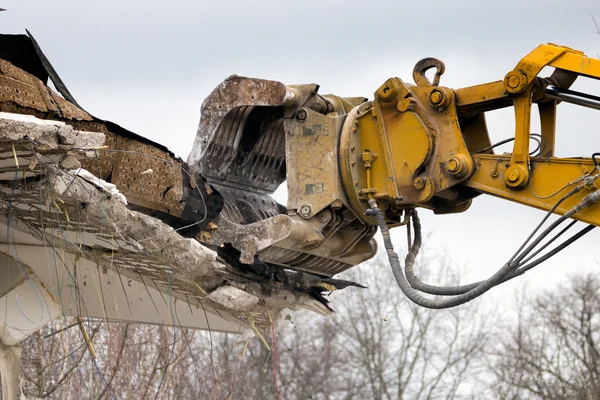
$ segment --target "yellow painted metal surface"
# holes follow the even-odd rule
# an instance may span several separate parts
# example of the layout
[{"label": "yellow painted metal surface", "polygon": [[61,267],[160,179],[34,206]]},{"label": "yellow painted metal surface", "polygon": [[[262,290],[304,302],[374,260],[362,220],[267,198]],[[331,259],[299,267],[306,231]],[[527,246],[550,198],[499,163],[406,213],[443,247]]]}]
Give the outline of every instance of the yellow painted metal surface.
[{"label": "yellow painted metal surface", "polygon": [[[440,60],[425,59],[416,64],[413,74],[416,85],[410,85],[397,78],[391,78],[378,89],[372,102],[362,104],[359,112],[350,112],[340,138],[340,161],[341,177],[350,203],[357,213],[366,209],[366,201],[372,197],[386,208],[388,223],[399,223],[403,209],[416,206],[433,209],[436,213],[461,212],[467,209],[472,199],[482,192],[548,211],[580,178],[599,173],[591,158],[573,159],[555,158],[556,111],[563,97],[557,100],[556,88],[565,93],[578,76],[600,79],[600,61],[586,56],[582,52],[553,44],[539,46],[523,58],[502,80],[455,90],[438,86],[445,67]],[[512,106],[515,113],[515,123],[512,153],[505,155],[494,155],[485,121],[485,112]],[[531,118],[540,118],[542,147],[536,157],[530,157]],[[600,208],[592,207],[577,214],[576,219],[600,226]],[[562,213],[577,203],[596,186],[588,187],[566,201],[555,212]],[[557,68],[550,77],[543,78],[538,76],[546,66]],[[431,83],[424,73],[431,68],[436,68],[435,79]],[[547,96],[546,89],[551,84],[554,90],[552,98]],[[374,223],[365,217],[366,222]]]},{"label": "yellow painted metal surface", "polygon": [[[388,222],[393,225],[401,223],[400,217],[404,208],[409,205],[419,205],[443,212],[454,212],[460,204],[460,210],[466,209],[468,199],[461,199],[450,189],[468,178],[473,169],[473,163],[461,131],[454,92],[447,88],[433,85],[424,75],[425,70],[433,67],[437,68],[435,83],[437,84],[444,68],[439,60],[427,59],[417,66],[414,74],[416,85],[410,85],[397,78],[391,78],[376,91],[374,101],[366,105],[358,112],[349,114],[341,135],[341,171],[350,202],[361,205],[356,208],[364,210],[368,199],[372,197],[388,208]],[[449,201],[437,208],[434,196],[439,193],[452,197],[455,201]],[[365,153],[377,154],[376,158],[366,163],[360,156]]]},{"label": "yellow painted metal surface", "polygon": [[[502,177],[506,174],[508,169],[506,165],[510,160],[508,156],[483,155],[474,156],[476,169],[472,176],[464,185],[482,192],[522,204],[548,211],[556,204],[558,200],[583,181],[572,183],[582,178],[594,170],[594,164],[591,159],[562,159],[532,158],[530,165],[530,179],[527,186],[522,190],[512,190],[507,188]],[[565,200],[558,208],[556,212],[562,214],[572,208],[591,192],[600,188],[600,180],[596,180],[593,185]],[[574,215],[574,219],[595,225],[600,226],[600,208],[591,206]]]}]

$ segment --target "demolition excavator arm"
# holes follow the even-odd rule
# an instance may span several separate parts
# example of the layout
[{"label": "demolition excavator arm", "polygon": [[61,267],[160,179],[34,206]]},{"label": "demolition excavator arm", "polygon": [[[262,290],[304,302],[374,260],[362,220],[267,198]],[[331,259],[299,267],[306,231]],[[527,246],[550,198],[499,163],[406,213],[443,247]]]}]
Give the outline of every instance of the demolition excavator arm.
[{"label": "demolition excavator arm", "polygon": [[[600,79],[600,61],[566,47],[548,44],[537,47],[506,74],[503,80],[455,90],[439,85],[446,66],[439,60],[430,57],[417,62],[413,72],[414,85],[392,77],[376,90],[373,100],[317,94],[318,85],[287,86],[278,82],[232,76],[215,89],[203,104],[201,122],[195,146],[188,160],[191,169],[204,177],[224,198],[224,208],[211,230],[200,233],[201,240],[208,244],[231,246],[239,251],[242,264],[260,263],[325,276],[332,276],[375,255],[376,245],[373,239],[377,225],[383,232],[385,245],[400,286],[413,301],[435,309],[461,304],[542,262],[600,224],[600,206],[594,206],[600,197],[598,153],[588,158],[555,158],[556,107],[562,102],[600,109],[600,97],[569,90],[578,77]],[[532,235],[497,274],[485,281],[458,287],[434,287],[417,280],[412,267],[420,245],[420,224],[415,208],[428,208],[437,214],[466,212],[475,196],[488,194],[548,211],[563,216],[538,236]],[[486,125],[485,112],[512,106],[516,123],[513,137],[499,143],[491,143]],[[534,248],[569,217],[592,225],[535,259]],[[403,272],[392,249],[388,228],[406,224],[415,234]],[[269,196],[286,179],[288,188],[287,208],[273,202]],[[538,107],[541,132],[531,133],[533,103]],[[509,154],[494,154],[493,148],[512,141],[514,150]],[[545,67],[555,68],[549,77],[539,77]],[[421,296],[421,292],[447,297],[432,299]],[[425,75],[429,69],[435,69],[433,82]],[[549,239],[550,243],[563,234],[573,224]],[[532,140],[538,143],[536,150],[529,149]]]},{"label": "demolition excavator arm", "polygon": [[[98,172],[98,177],[124,190],[130,209],[161,219],[185,236],[194,238],[217,253],[222,261],[239,273],[313,294],[323,302],[320,292],[349,284],[330,278],[376,255],[375,232],[380,228],[395,277],[404,293],[417,304],[433,308],[451,307],[473,299],[498,284],[522,274],[557,253],[600,224],[600,153],[590,153],[587,158],[555,158],[556,111],[562,102],[600,110],[600,97],[569,89],[578,78],[600,79],[600,61],[569,48],[546,43],[533,50],[499,81],[454,90],[439,85],[446,66],[439,60],[429,57],[418,62],[413,69],[413,84],[392,77],[376,90],[373,99],[318,94],[318,84],[288,85],[276,81],[232,76],[217,86],[203,102],[198,133],[186,164],[174,158],[167,149],[113,123],[93,116],[82,110],[32,37],[1,35],[0,56],[4,61],[0,110],[31,113],[48,119],[61,118],[77,129],[106,132],[106,144],[95,158],[86,158],[81,166]],[[416,209],[425,208],[439,214],[464,212],[480,194],[488,194],[547,211],[547,215],[500,270],[486,280],[462,286],[442,287],[421,282],[417,277],[413,265],[421,244],[421,226]],[[486,112],[513,107],[516,128],[507,140],[492,144],[486,125]],[[388,228],[406,225],[411,239],[403,269],[392,245]],[[271,195],[287,180],[287,206],[276,203]],[[50,78],[63,98],[34,89]],[[539,113],[540,133],[530,132],[534,103]],[[559,240],[579,220],[587,226],[560,243]],[[494,148],[512,142],[512,153],[494,154]],[[542,229],[551,214],[558,214],[558,219]],[[425,74],[435,69],[432,81]],[[156,178],[145,174],[155,170]],[[550,69],[550,77],[540,76]],[[147,152],[143,161],[137,155]],[[538,147],[530,150],[532,140]]]},{"label": "demolition excavator arm", "polygon": [[[341,136],[342,149],[341,168],[346,190],[356,209],[366,211],[368,198],[374,198],[389,211],[415,206],[433,209],[437,213],[464,211],[473,197],[485,193],[546,210],[552,209],[560,192],[583,178],[590,178],[587,188],[562,202],[554,211],[563,215],[595,187],[596,162],[594,158],[554,158],[557,104],[562,101],[600,109],[600,98],[568,90],[577,76],[600,79],[600,62],[570,48],[547,44],[538,47],[519,62],[501,81],[455,90],[439,86],[439,78],[444,71],[444,64],[435,59],[424,59],[416,65],[413,74],[416,85],[408,85],[398,78],[389,79],[376,91],[374,101],[363,105],[350,115]],[[512,154],[494,155],[485,123],[485,112],[513,106],[516,122]],[[600,224],[600,209],[588,208],[577,213],[573,218],[595,225]],[[541,130],[539,134],[529,133],[533,102],[538,106]],[[555,67],[549,79],[538,76],[544,67]],[[424,75],[429,68],[437,69],[433,84]],[[539,148],[530,153],[531,138],[539,142]],[[360,153],[357,160],[353,154],[356,150]]]}]

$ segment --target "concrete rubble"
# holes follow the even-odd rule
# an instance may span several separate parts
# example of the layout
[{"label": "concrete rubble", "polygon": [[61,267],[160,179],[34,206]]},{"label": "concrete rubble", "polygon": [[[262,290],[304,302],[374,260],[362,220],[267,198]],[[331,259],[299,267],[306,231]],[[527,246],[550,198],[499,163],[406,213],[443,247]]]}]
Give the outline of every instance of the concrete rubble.
[{"label": "concrete rubble", "polygon": [[[94,149],[104,145],[104,134],[78,131],[59,121],[44,121],[28,116],[0,113],[0,146],[4,155],[9,154],[12,146],[19,149],[18,158],[24,161],[21,165],[30,165],[30,160],[41,159],[29,174],[36,174],[36,179],[26,184],[19,181],[8,180],[1,183],[3,196],[13,187],[17,189],[21,204],[14,217],[24,216],[23,225],[13,224],[14,230],[33,225],[50,236],[49,227],[55,221],[58,229],[61,218],[68,218],[74,226],[66,229],[67,233],[79,233],[86,243],[85,257],[103,264],[113,263],[120,266],[123,274],[149,276],[162,284],[165,293],[173,291],[199,298],[213,308],[226,312],[245,326],[250,312],[257,326],[270,326],[270,316],[277,316],[282,309],[300,307],[327,314],[329,310],[306,294],[294,292],[280,283],[249,277],[231,267],[213,250],[203,246],[195,239],[182,237],[170,226],[148,215],[128,209],[124,202],[106,190],[98,190],[98,181],[91,183],[89,174],[74,174],[64,167],[65,158],[83,159],[87,154],[93,157]],[[41,209],[37,211],[48,215],[44,225],[27,217],[24,206]],[[87,228],[102,227],[99,236],[112,237],[113,247],[96,241]],[[7,174],[13,178],[17,169],[11,157],[6,157],[1,164],[4,172],[12,166],[13,172]],[[73,252],[83,244],[73,240],[66,243]],[[34,141],[39,152],[25,150]],[[166,282],[164,270],[169,270],[172,282]],[[76,222],[74,216],[79,214],[80,218]],[[8,211],[4,204],[4,214]],[[30,266],[34,271],[38,266]],[[136,268],[142,264],[145,268]]]}]

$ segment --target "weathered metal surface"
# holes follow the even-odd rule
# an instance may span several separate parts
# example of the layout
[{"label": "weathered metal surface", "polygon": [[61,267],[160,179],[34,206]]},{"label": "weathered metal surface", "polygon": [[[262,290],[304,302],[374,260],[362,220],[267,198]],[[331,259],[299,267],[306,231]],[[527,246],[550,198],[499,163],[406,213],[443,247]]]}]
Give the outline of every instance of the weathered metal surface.
[{"label": "weathered metal surface", "polygon": [[[200,238],[214,244],[230,243],[241,252],[241,260],[249,263],[256,254],[261,261],[286,268],[328,276],[334,275],[373,256],[377,246],[371,241],[375,229],[362,223],[350,211],[340,180],[338,165],[338,138],[346,113],[365,98],[342,99],[336,96],[323,97],[317,94],[318,85],[287,86],[279,82],[232,76],[216,88],[203,103],[200,124],[194,147],[188,160],[191,168],[201,173],[218,190],[225,200],[222,215],[216,221],[216,229]],[[288,184],[288,210],[274,202],[269,195],[287,178]]]},{"label": "weathered metal surface", "polygon": [[310,104],[319,109],[327,108],[327,103],[323,98],[320,102],[315,99],[318,86],[313,84],[289,87],[280,82],[236,76],[234,75],[222,82],[205,100],[202,105],[200,125],[188,162],[192,170],[200,172],[210,182],[220,182],[257,192],[272,193],[285,179],[285,133],[283,127],[283,118],[292,116],[297,110],[311,99]]},{"label": "weathered metal surface", "polygon": [[[316,241],[321,238],[320,231],[305,221],[295,221],[288,216],[282,214],[245,225],[241,225],[230,222],[226,217],[220,217],[217,221],[217,227],[205,241],[217,245],[221,245],[225,243],[230,243],[241,252],[240,261],[247,264],[253,264],[254,256],[260,251],[270,247],[279,242],[289,238],[299,245]],[[271,260],[262,258],[265,261],[273,261]]]},{"label": "weathered metal surface", "polygon": [[288,197],[288,208],[295,210],[305,219],[313,217],[337,200],[347,203],[339,172],[338,162],[339,156],[338,152],[339,144],[338,134],[343,124],[345,116],[332,117],[315,112],[309,109],[302,109],[304,117],[286,121],[286,150]]},{"label": "weathered metal surface", "polygon": [[239,225],[251,224],[281,214],[285,214],[286,208],[279,204],[270,196],[266,194],[253,192],[248,190],[239,189],[216,183],[212,184],[223,197],[225,202],[220,216],[233,223]]}]

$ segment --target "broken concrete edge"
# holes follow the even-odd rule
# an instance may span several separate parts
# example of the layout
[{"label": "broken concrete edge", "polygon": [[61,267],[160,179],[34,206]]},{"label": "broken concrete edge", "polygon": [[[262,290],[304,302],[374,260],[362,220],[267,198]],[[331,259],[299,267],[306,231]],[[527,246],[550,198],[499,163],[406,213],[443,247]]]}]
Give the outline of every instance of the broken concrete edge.
[{"label": "broken concrete edge", "polygon": [[294,310],[302,308],[326,315],[330,312],[328,308],[304,293],[290,291],[280,284],[268,281],[258,282],[249,279],[227,267],[214,251],[203,246],[196,240],[182,237],[173,228],[150,216],[127,209],[123,203],[102,193],[100,197],[92,184],[80,178],[76,178],[58,169],[48,172],[55,194],[64,202],[86,203],[86,218],[88,222],[99,224],[103,222],[115,235],[135,248],[142,254],[155,255],[168,267],[174,281],[180,286],[188,282],[192,284],[189,290],[200,289],[207,295],[202,299],[212,307],[225,311],[247,325],[265,328],[278,321],[281,311],[287,308]]},{"label": "broken concrete edge", "polygon": [[30,115],[16,114],[0,112],[0,141],[20,142],[24,141],[36,146],[43,146],[45,150],[58,150],[67,151],[71,149],[97,149],[104,145],[105,139],[105,134],[98,132],[91,132],[79,131],[61,121],[47,120],[42,120]]},{"label": "broken concrete edge", "polygon": [[[141,253],[159,254],[172,273],[174,278],[181,282],[189,282],[205,292],[204,300],[214,307],[230,313],[245,325],[265,328],[278,320],[282,310],[303,308],[326,315],[331,311],[305,293],[293,291],[276,282],[263,281],[257,282],[227,267],[214,251],[201,245],[198,241],[180,236],[174,229],[155,218],[126,208],[124,204],[105,193],[99,193],[95,185],[68,172],[74,165],[50,165],[46,163],[37,167],[50,183],[53,192],[48,196],[57,196],[63,202],[86,204],[86,222],[108,224],[116,235]],[[79,158],[87,154],[95,155],[93,149],[103,146],[105,134],[78,131],[60,121],[40,120],[34,117],[16,114],[0,113],[0,143],[32,143],[32,151],[43,150]]]},{"label": "broken concrete edge", "polygon": [[[80,168],[69,170],[69,173],[73,175],[78,176],[97,187],[98,189],[102,191],[108,196],[116,199],[125,205],[129,205],[128,204],[126,197],[119,191],[115,185],[97,177],[90,172],[84,169],[79,167]],[[69,169],[64,162],[61,162],[61,167]]]}]

